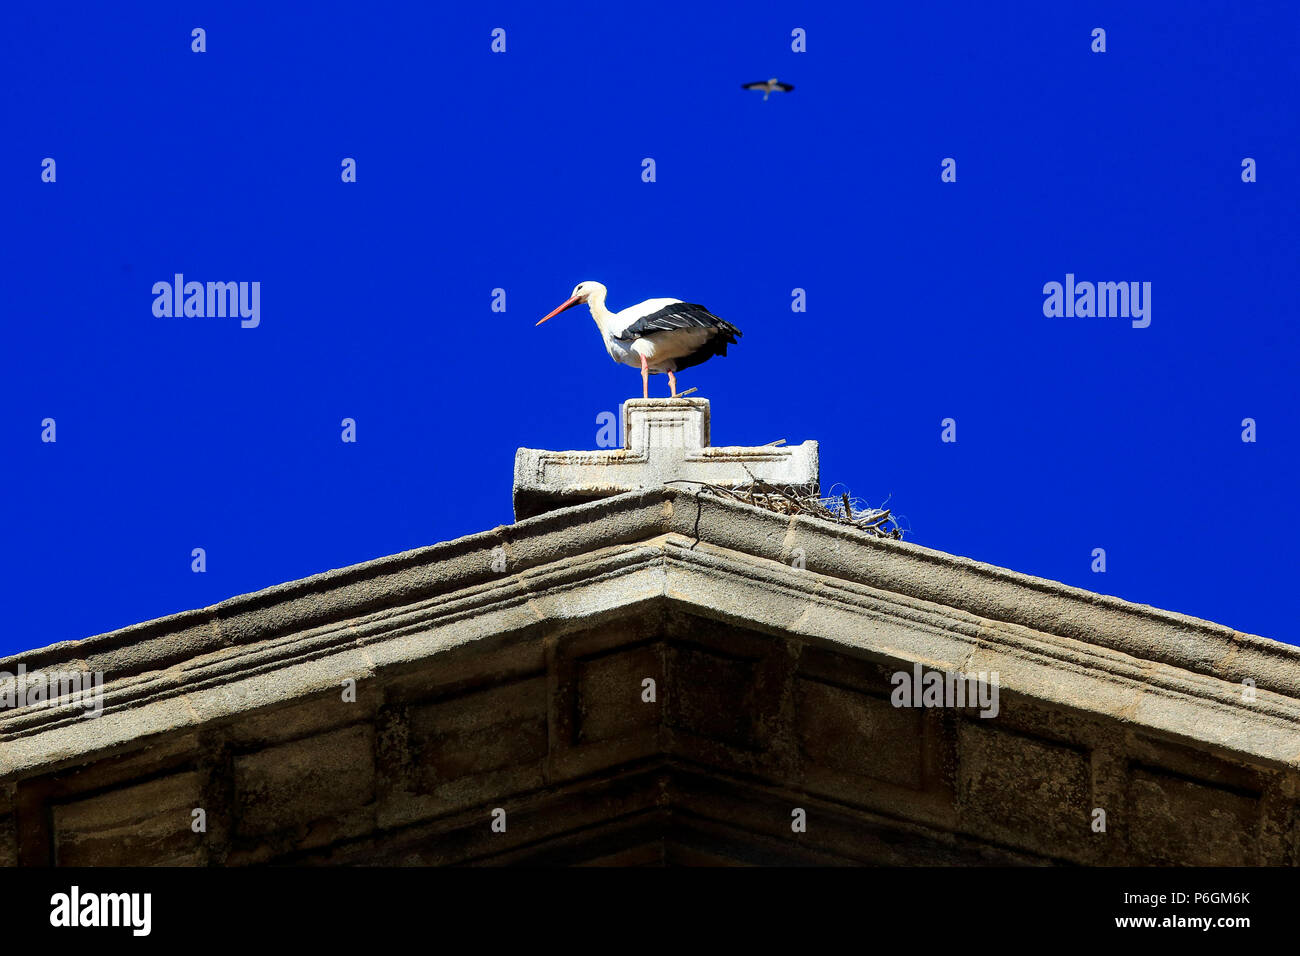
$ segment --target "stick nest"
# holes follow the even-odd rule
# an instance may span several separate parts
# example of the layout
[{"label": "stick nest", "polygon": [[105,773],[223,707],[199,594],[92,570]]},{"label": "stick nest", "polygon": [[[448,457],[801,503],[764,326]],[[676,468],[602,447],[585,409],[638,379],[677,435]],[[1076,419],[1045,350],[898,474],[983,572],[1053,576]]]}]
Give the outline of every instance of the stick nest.
[{"label": "stick nest", "polygon": [[830,497],[803,493],[790,486],[775,486],[754,477],[751,472],[751,480],[747,485],[735,487],[721,486],[705,482],[677,479],[667,483],[691,485],[699,492],[741,502],[777,513],[791,515],[804,515],[835,523],[854,527],[879,537],[899,540],[907,530],[899,525],[890,509],[865,506],[861,499],[852,496],[846,491],[839,494],[834,493],[839,484],[832,486]]}]

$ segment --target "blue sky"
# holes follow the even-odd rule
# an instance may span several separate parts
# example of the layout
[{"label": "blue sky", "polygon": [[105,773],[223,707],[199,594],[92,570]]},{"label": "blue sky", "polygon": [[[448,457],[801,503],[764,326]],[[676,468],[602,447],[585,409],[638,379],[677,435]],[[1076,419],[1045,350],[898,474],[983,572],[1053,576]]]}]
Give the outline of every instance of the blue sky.
[{"label": "blue sky", "polygon": [[[4,654],[83,637],[282,582],[508,523],[515,447],[595,448],[598,415],[639,394],[639,374],[610,362],[584,309],[533,328],[582,279],[605,282],[613,309],[661,295],[703,303],[745,332],[738,348],[680,377],[712,401],[716,443],[820,440],[823,480],[905,515],[915,543],[1299,643],[1292,607],[1298,466],[1296,408],[1300,6],[1279,3],[859,4],[313,4],[288,13],[275,4],[6,5],[2,19],[5,349],[0,350]],[[152,286],[179,273],[198,281],[260,281],[260,325],[243,329],[238,319],[154,316]],[[1076,280],[1151,282],[1151,322],[1043,315],[1044,283]],[[797,87],[766,102],[739,84],[772,76]],[[1257,160],[1257,183],[1241,182],[1242,158]],[[943,158],[957,160],[957,182],[940,182]],[[357,160],[357,182],[341,182],[342,158]],[[357,442],[340,441],[342,418],[356,419]],[[191,572],[192,548],[206,549],[207,572]],[[942,419],[956,420],[957,442],[940,442]],[[206,53],[191,52],[192,28],[206,29]],[[792,289],[806,289],[807,312],[791,312]],[[1106,53],[1090,51],[1093,28],[1106,29]],[[1258,441],[1240,440],[1245,417],[1257,420]],[[55,419],[57,442],[41,442],[42,419]],[[806,30],[807,52],[791,51],[792,29]],[[56,159],[56,182],[41,182],[43,158]],[[492,289],[506,289],[506,312],[491,311]],[[1093,548],[1106,549],[1106,573],[1092,572]],[[489,48],[496,27],[507,31],[504,55]],[[656,160],[656,182],[641,181],[644,158]]]}]

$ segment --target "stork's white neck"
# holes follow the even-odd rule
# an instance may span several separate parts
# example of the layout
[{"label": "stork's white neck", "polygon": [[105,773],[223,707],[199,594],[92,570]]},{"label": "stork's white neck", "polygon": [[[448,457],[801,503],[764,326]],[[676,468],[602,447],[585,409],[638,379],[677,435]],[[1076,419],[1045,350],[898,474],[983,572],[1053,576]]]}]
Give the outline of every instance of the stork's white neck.
[{"label": "stork's white neck", "polygon": [[586,300],[592,316],[606,341],[610,336],[610,321],[614,315],[605,306],[606,293],[604,289],[596,289],[591,292]]}]

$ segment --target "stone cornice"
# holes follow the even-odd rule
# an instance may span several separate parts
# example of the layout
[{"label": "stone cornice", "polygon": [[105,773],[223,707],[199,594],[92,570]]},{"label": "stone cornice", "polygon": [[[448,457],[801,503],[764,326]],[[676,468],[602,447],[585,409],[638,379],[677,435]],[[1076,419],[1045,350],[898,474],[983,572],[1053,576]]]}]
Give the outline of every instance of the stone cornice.
[{"label": "stone cornice", "polygon": [[[531,632],[576,627],[664,600],[699,614],[836,646],[842,653],[940,668],[999,672],[1004,692],[1025,694],[1279,765],[1300,766],[1300,650],[1261,637],[808,518],[782,516],[737,503],[671,488],[596,501],[445,543],[329,572],[133,627],[0,660],[0,670],[102,670],[105,674],[104,714],[90,721],[71,708],[23,708],[0,717],[0,775],[12,775],[266,706],[337,688],[339,681],[410,665],[475,640],[509,640]],[[1243,703],[1240,682],[1249,676],[1259,686],[1255,702]],[[493,572],[493,551],[506,557],[507,572]]]},{"label": "stone cornice", "polygon": [[[726,548],[788,562],[800,550],[808,571],[965,611],[974,616],[1104,647],[1144,660],[1181,668],[1236,683],[1248,677],[1259,686],[1300,700],[1300,648],[1201,619],[1092,592],[912,544],[868,535],[848,527],[804,517],[773,516],[767,524],[737,520],[738,514],[757,510],[721,499],[684,492],[676,500],[677,512],[672,529]],[[786,531],[778,544],[771,533],[779,525]]]}]

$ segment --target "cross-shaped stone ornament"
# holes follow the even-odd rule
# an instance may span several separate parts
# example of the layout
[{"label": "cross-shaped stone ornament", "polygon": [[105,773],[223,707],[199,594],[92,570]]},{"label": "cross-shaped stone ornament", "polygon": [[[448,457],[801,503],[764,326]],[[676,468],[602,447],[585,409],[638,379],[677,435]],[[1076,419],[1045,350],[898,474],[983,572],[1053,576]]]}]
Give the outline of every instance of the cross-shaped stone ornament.
[{"label": "cross-shaped stone ornament", "polygon": [[756,478],[781,488],[792,487],[802,494],[816,493],[819,487],[818,442],[810,440],[796,446],[710,446],[710,403],[703,398],[629,400],[623,405],[624,448],[592,451],[549,451],[521,448],[517,451],[514,475],[514,506],[516,521],[562,507],[631,491],[657,487],[671,480],[704,482],[725,487],[743,487]]}]

